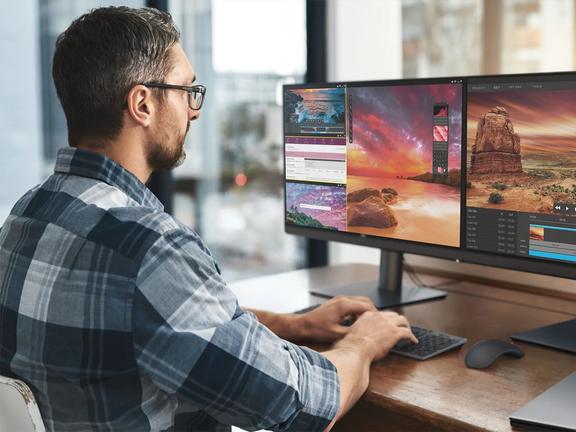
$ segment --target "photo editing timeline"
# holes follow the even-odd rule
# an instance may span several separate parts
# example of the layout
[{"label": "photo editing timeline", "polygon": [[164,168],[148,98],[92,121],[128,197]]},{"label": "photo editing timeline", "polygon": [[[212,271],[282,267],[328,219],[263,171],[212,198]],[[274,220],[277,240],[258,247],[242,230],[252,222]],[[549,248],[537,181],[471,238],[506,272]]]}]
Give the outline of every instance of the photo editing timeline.
[{"label": "photo editing timeline", "polygon": [[531,81],[529,77],[523,77],[523,82],[499,81],[485,78],[471,79],[468,84],[467,122],[468,138],[466,221],[466,245],[469,249],[572,263],[576,262],[576,139],[571,131],[576,118],[573,107],[576,99],[576,81]]}]

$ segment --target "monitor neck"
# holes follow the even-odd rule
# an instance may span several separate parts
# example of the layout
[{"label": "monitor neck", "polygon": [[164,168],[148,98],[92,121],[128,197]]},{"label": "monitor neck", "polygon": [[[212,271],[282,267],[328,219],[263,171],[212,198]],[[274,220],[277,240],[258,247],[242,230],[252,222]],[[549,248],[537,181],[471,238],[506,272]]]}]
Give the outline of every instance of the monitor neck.
[{"label": "monitor neck", "polygon": [[403,268],[403,253],[381,249],[378,288],[379,291],[394,292],[399,292],[402,290]]}]

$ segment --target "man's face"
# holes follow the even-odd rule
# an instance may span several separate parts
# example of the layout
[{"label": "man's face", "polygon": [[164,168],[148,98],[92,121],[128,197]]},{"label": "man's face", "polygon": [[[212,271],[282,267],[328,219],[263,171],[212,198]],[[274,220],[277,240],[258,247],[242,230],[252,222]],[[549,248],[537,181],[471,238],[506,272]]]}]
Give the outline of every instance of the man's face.
[{"label": "man's face", "polygon": [[[149,166],[155,171],[174,168],[182,164],[185,160],[184,141],[189,128],[189,122],[199,117],[198,110],[190,110],[188,103],[188,93],[182,90],[170,89],[164,89],[160,103],[160,107],[154,129],[150,131],[151,135],[146,147],[146,155]],[[194,71],[180,45],[177,44],[169,50],[173,66],[164,82],[168,84],[191,86],[196,77]]]}]

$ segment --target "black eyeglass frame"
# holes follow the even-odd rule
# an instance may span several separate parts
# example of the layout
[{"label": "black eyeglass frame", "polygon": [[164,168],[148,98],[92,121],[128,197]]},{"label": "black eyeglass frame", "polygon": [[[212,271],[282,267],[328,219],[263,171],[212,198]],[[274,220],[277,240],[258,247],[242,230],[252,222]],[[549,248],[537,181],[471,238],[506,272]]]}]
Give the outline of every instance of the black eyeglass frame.
[{"label": "black eyeglass frame", "polygon": [[[150,88],[171,89],[186,91],[188,94],[188,104],[190,109],[195,110],[200,110],[203,104],[205,97],[206,91],[206,87],[203,85],[186,86],[161,83],[149,82],[151,83],[144,83],[143,85]],[[197,107],[192,106],[195,99],[193,94],[200,94],[201,96],[200,101]]]}]

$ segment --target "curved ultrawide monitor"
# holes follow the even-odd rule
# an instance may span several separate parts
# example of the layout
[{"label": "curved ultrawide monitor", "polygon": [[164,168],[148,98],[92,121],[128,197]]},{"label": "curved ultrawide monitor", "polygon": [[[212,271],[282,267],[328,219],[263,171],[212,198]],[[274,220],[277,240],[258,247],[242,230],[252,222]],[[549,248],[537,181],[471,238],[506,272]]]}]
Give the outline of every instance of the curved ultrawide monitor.
[{"label": "curved ultrawide monitor", "polygon": [[576,84],[576,73],[519,75],[294,85],[284,86],[285,214],[286,232],[310,237],[357,244],[572,278],[576,278]]}]

